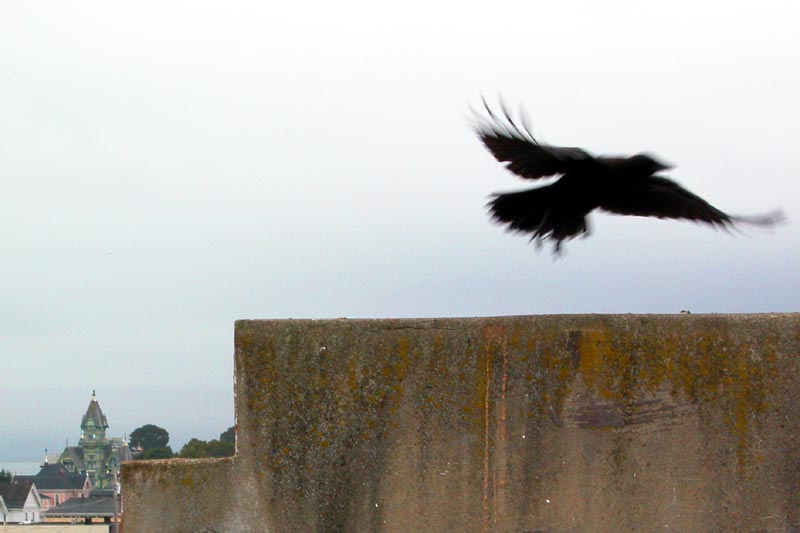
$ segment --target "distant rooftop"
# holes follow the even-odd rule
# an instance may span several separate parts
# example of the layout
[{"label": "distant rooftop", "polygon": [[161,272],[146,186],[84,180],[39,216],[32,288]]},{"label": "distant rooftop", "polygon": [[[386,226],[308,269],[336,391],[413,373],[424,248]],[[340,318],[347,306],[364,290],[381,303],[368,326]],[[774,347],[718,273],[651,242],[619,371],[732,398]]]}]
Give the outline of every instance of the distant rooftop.
[{"label": "distant rooftop", "polygon": [[13,481],[8,483],[0,483],[0,493],[7,508],[10,509],[23,507],[30,491],[33,483],[31,480],[21,479],[15,477]]},{"label": "distant rooftop", "polygon": [[78,497],[71,498],[61,504],[44,511],[43,515],[50,518],[95,517],[113,517],[114,513],[114,499],[112,491],[106,491],[107,495],[100,496]]},{"label": "distant rooftop", "polygon": [[81,423],[81,428],[85,428],[89,425],[89,421],[92,421],[94,426],[100,428],[108,428],[108,423],[106,417],[102,411],[96,398],[95,392],[93,389],[91,400],[86,412],[83,416]]},{"label": "distant rooftop", "polygon": [[14,478],[15,481],[20,480],[29,480],[34,481],[38,490],[79,490],[83,488],[86,482],[87,473],[73,473],[68,471],[63,464],[60,463],[44,464],[37,475],[19,475]]}]

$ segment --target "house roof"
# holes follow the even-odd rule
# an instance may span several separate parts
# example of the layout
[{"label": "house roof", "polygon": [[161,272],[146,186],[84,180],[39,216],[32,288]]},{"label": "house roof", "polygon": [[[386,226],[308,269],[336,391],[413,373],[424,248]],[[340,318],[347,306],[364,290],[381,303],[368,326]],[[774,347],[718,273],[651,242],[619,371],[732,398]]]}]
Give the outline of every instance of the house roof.
[{"label": "house roof", "polygon": [[108,463],[112,455],[116,457],[117,464],[127,461],[132,460],[132,454],[129,446],[121,439],[112,439],[111,444],[105,451],[103,459],[104,463]]},{"label": "house roof", "polygon": [[55,463],[46,463],[41,466],[37,476],[49,476],[62,475],[69,474],[69,471],[67,471],[63,464],[57,462]]},{"label": "house roof", "polygon": [[33,481],[29,480],[19,480],[17,475],[12,482],[4,483],[0,483],[0,495],[4,501],[7,509],[14,509],[23,508],[33,485]]},{"label": "house roof", "polygon": [[63,503],[47,510],[43,514],[49,517],[112,517],[114,513],[114,496],[110,494],[103,496],[75,497],[69,499]]},{"label": "house roof", "polygon": [[93,394],[86,412],[82,417],[81,428],[85,428],[90,420],[94,422],[95,427],[108,428],[108,422],[100,407],[93,390]]},{"label": "house roof", "polygon": [[128,461],[133,459],[133,453],[130,447],[125,439],[116,437],[112,437],[110,440],[112,449],[116,455],[120,463],[123,462]]},{"label": "house roof", "polygon": [[66,461],[71,462],[75,467],[75,471],[85,471],[86,469],[83,459],[83,448],[76,446],[66,447],[59,460],[62,463]]},{"label": "house roof", "polygon": [[87,473],[73,473],[68,471],[62,463],[54,463],[52,464],[46,464],[42,466],[39,473],[35,475],[16,476],[15,480],[31,479],[39,490],[78,490],[83,489],[86,483],[87,477]]}]

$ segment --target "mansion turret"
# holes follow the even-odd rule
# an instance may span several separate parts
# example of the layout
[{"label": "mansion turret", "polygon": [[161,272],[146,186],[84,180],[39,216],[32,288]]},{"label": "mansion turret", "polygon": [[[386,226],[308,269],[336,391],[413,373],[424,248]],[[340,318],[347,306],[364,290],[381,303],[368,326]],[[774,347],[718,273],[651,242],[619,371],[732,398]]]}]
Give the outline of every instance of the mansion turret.
[{"label": "mansion turret", "polygon": [[81,435],[77,446],[67,446],[58,461],[69,471],[75,473],[87,473],[93,488],[110,488],[113,484],[113,472],[118,472],[120,463],[132,459],[131,451],[125,439],[116,437],[107,437],[106,431],[109,426],[106,418],[93,391],[89,405],[81,421]]}]

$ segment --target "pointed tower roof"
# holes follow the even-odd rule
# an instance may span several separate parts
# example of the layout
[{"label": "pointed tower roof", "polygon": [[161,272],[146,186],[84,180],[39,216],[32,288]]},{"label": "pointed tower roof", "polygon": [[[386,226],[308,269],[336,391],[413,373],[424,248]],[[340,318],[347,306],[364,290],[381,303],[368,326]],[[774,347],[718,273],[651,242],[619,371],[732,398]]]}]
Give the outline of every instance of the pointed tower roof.
[{"label": "pointed tower roof", "polygon": [[86,412],[83,416],[81,423],[81,428],[83,429],[87,427],[89,420],[94,422],[95,427],[102,428],[108,428],[108,425],[106,417],[103,413],[96,398],[95,392],[93,389],[92,397]]}]

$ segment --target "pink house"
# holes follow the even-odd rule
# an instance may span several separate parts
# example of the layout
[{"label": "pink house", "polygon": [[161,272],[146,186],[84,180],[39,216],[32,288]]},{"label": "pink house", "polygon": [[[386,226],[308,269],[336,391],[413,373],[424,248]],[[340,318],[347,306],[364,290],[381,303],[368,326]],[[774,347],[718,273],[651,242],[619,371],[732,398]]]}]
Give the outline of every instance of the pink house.
[{"label": "pink house", "polygon": [[71,473],[60,463],[46,464],[41,467],[39,474],[31,476],[15,476],[14,481],[30,480],[34,482],[42,501],[42,509],[45,510],[60,504],[74,497],[88,497],[92,488],[88,475],[84,473]]}]

